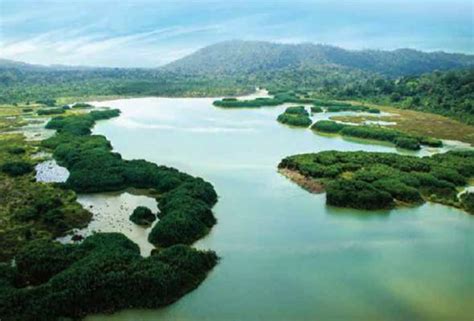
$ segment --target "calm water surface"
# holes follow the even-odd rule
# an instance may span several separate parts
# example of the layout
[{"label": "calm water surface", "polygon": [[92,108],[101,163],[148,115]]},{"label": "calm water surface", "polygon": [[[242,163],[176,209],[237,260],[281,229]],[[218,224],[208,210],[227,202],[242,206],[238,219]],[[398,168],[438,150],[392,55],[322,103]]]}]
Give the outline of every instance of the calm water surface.
[{"label": "calm water surface", "polygon": [[[310,194],[277,173],[277,165],[282,158],[292,154],[333,149],[338,150],[397,151],[390,146],[364,144],[359,141],[317,135],[308,130],[291,128],[277,123],[275,119],[285,107],[237,110],[213,108],[211,99],[140,98],[96,103],[122,109],[122,116],[98,124],[94,132],[106,135],[118,152],[126,159],[141,158],[161,164],[173,166],[191,174],[201,176],[213,183],[220,197],[214,209],[218,222],[209,235],[194,244],[198,248],[215,250],[223,259],[199,288],[168,307],[156,310],[127,310],[111,315],[88,316],[87,321],[265,320],[471,320],[474,313],[474,245],[474,217],[453,208],[428,203],[419,207],[369,213],[325,206],[325,194]],[[423,150],[417,154],[428,154],[434,150]],[[328,116],[316,115],[314,120]],[[144,238],[134,239],[140,244]]]}]

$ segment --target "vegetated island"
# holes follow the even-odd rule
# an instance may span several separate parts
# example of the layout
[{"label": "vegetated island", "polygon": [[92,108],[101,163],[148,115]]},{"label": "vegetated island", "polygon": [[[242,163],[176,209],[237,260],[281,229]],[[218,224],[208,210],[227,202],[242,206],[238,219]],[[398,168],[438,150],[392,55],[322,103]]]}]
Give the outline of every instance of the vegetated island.
[{"label": "vegetated island", "polygon": [[[125,308],[152,308],[171,303],[198,286],[218,261],[215,252],[195,250],[187,245],[206,234],[216,221],[211,209],[217,200],[217,195],[210,183],[168,167],[161,166],[142,160],[123,160],[119,153],[113,153],[110,143],[105,137],[91,134],[91,129],[98,120],[119,116],[119,110],[103,110],[84,114],[54,117],[45,127],[58,130],[56,135],[41,142],[42,148],[50,149],[58,162],[69,169],[71,175],[64,184],[49,184],[34,182],[32,178],[32,167],[17,145],[22,141],[15,141],[8,145],[8,150],[0,146],[0,154],[2,161],[0,175],[7,178],[7,185],[2,181],[0,190],[11,190],[6,196],[14,199],[7,203],[9,210],[20,199],[17,187],[24,184],[29,200],[26,204],[16,204],[19,209],[5,215],[11,220],[12,227],[22,229],[5,235],[0,230],[1,245],[15,245],[11,251],[1,251],[4,264],[0,262],[0,314],[2,320],[49,321],[66,317],[78,318],[90,313],[111,312]],[[91,216],[75,200],[75,192],[97,192],[119,190],[132,187],[153,189],[159,193],[160,221],[156,223],[149,236],[149,241],[159,246],[150,257],[143,258],[137,245],[120,233],[98,233],[85,239],[81,244],[63,244],[53,241],[53,237],[60,235],[79,223],[87,223]],[[14,236],[22,237],[22,242],[15,241]],[[9,258],[15,258],[15,264],[10,263]]]},{"label": "vegetated island", "polygon": [[[393,153],[323,151],[323,152],[290,156],[283,159],[278,166],[288,177],[292,178],[291,172],[310,180],[320,184],[327,192],[326,204],[342,207],[371,210],[390,208],[397,204],[420,204],[426,200],[460,208],[472,212],[472,196],[458,197],[458,188],[465,186],[474,175],[474,150],[459,150],[422,158],[401,155]],[[295,180],[298,184],[302,181]]]},{"label": "vegetated island", "polygon": [[325,107],[327,112],[341,112],[346,111],[361,112],[365,112],[377,114],[381,111],[378,109],[373,107],[369,107],[362,105],[357,105],[345,102],[341,102],[329,100],[313,99],[312,103],[314,104],[314,108],[312,108],[312,112],[320,112],[324,110],[320,107]]},{"label": "vegetated island", "polygon": [[281,123],[293,126],[302,127],[307,127],[311,125],[312,121],[307,110],[306,110],[304,106],[293,106],[287,108],[284,113],[280,114],[277,118],[277,121]]},{"label": "vegetated island", "polygon": [[442,141],[434,138],[415,135],[409,135],[397,130],[375,125],[350,125],[328,120],[322,120],[315,123],[311,128],[313,131],[326,133],[339,134],[345,136],[384,141],[391,142],[397,147],[412,150],[419,150],[422,145],[433,147],[442,147],[443,145]]},{"label": "vegetated island", "polygon": [[273,97],[262,97],[250,100],[239,100],[236,98],[224,98],[213,102],[214,106],[226,108],[256,108],[266,106],[275,106],[287,103],[307,104],[313,102],[313,99],[310,99],[306,92],[297,90],[293,91],[285,91],[269,91],[269,95],[273,95]]},{"label": "vegetated island", "polygon": [[148,208],[143,206],[137,206],[129,217],[130,221],[138,225],[145,226],[151,225],[156,219],[156,215]]}]

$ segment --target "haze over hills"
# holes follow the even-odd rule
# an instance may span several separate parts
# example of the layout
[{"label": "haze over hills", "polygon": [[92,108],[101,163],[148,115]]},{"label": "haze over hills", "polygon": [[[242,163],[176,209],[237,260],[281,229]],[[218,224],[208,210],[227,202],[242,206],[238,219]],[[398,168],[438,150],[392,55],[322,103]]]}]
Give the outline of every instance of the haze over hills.
[{"label": "haze over hills", "polygon": [[[439,52],[424,52],[411,49],[398,49],[393,51],[371,50],[348,50],[334,46],[308,43],[298,44],[283,44],[259,41],[250,41],[232,40],[209,45],[187,56],[156,69],[159,72],[170,72],[189,75],[210,76],[238,76],[280,71],[291,69],[317,69],[322,70],[338,68],[378,74],[391,77],[422,74],[436,70],[442,70],[457,69],[474,66],[474,55]],[[128,69],[140,70],[142,68],[102,68],[82,66],[70,66],[58,65],[48,66],[36,65],[4,59],[0,59],[0,68],[32,70],[40,71],[47,69],[61,70]]]},{"label": "haze over hills", "polygon": [[333,46],[307,43],[301,44],[281,44],[258,41],[245,41],[234,40],[219,43],[205,47],[190,55],[164,66],[163,70],[192,74],[209,75],[239,75],[271,70],[280,70],[288,68],[306,68],[339,67],[361,70],[367,72],[373,72],[392,77],[420,74],[437,70],[457,69],[474,65],[474,56],[470,55],[440,52],[428,53],[410,49],[400,49],[392,51],[372,50],[348,50]]}]

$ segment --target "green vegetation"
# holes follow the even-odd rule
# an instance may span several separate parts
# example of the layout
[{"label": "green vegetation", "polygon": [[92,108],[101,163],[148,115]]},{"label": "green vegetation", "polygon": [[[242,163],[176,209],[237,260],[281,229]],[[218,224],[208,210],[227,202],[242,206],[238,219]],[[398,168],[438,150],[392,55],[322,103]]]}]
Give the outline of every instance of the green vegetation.
[{"label": "green vegetation", "polygon": [[217,200],[216,195],[210,184],[201,179],[196,179],[182,184],[175,189],[167,193],[160,199],[158,204],[160,211],[158,215],[160,220],[153,228],[149,235],[148,240],[155,245],[164,246],[181,243],[186,244],[190,244],[205,235],[216,222],[216,220],[212,213],[211,208]]},{"label": "green vegetation", "polygon": [[295,91],[273,91],[275,92],[269,92],[275,96],[272,98],[258,98],[251,100],[238,100],[234,98],[225,98],[221,100],[217,100],[213,102],[214,106],[229,108],[256,108],[266,106],[275,106],[280,105],[286,103],[298,103],[302,104],[306,103],[310,103],[314,100],[306,98],[302,94]]},{"label": "green vegetation", "polygon": [[[144,160],[123,160],[119,154],[112,152],[112,147],[105,137],[97,135],[91,135],[91,129],[97,120],[112,118],[119,115],[119,110],[107,110],[103,111],[95,111],[85,114],[53,118],[45,127],[58,130],[56,135],[42,142],[43,146],[52,150],[55,159],[69,170],[70,174],[64,185],[78,192],[96,192],[121,190],[129,187],[153,189],[164,195],[160,201],[160,221],[154,226],[148,240],[152,243],[161,246],[169,246],[175,244],[190,244],[205,235],[215,222],[211,209],[217,201],[217,196],[211,184],[201,179],[182,173],[175,169],[155,164]],[[166,198],[176,199],[174,207],[168,210],[161,207]]]},{"label": "green vegetation", "polygon": [[55,106],[56,104],[56,100],[54,99],[47,98],[45,99],[40,99],[35,102],[38,104],[40,104],[45,105],[51,107]]},{"label": "green vegetation", "polygon": [[397,130],[392,129],[379,126],[365,125],[351,125],[338,123],[328,120],[323,120],[315,123],[311,128],[315,131],[329,133],[338,133],[344,136],[356,137],[360,138],[378,140],[391,142],[398,147],[413,150],[419,150],[421,145],[425,145],[433,147],[442,147],[442,141],[432,138],[405,134]]},{"label": "green vegetation", "polygon": [[311,125],[312,121],[307,111],[304,106],[295,106],[293,107],[288,107],[285,112],[281,114],[277,117],[277,121],[284,124],[301,127],[307,127]]},{"label": "green vegetation", "polygon": [[79,102],[72,105],[72,108],[93,108],[94,106],[87,103]]},{"label": "green vegetation", "polygon": [[159,251],[147,258],[140,257],[139,247],[121,234],[113,233],[100,233],[89,237],[80,244],[64,245],[47,240],[32,241],[18,253],[16,266],[4,264],[0,266],[0,314],[4,320],[41,321],[50,321],[66,317],[77,319],[87,314],[106,311],[111,312],[126,308],[156,308],[173,302],[199,285],[217,262],[217,255],[213,252],[199,251],[183,245],[178,245]]},{"label": "green vegetation", "polygon": [[326,120],[320,120],[322,121],[318,121],[310,128],[316,131],[328,133],[339,133],[346,125],[337,122]]},{"label": "green vegetation", "polygon": [[362,112],[376,113],[380,113],[380,110],[376,108],[372,108],[362,105],[357,104],[353,104],[345,102],[327,100],[317,99],[313,100],[314,107],[312,107],[312,112],[314,112],[313,109],[317,112],[323,112],[321,106],[326,108],[327,112],[341,112],[345,111]]},{"label": "green vegetation", "polygon": [[468,179],[474,176],[474,151],[465,151],[453,151],[443,154],[420,158],[388,153],[323,151],[319,153],[290,156],[281,161],[279,168],[295,171],[306,177],[320,180],[326,187],[328,205],[374,210],[388,208],[396,203],[415,204],[428,200],[462,208],[468,209],[470,200],[457,199],[457,188],[467,184]]},{"label": "green vegetation", "polygon": [[462,206],[465,210],[471,214],[474,214],[474,193],[470,192],[465,192],[460,196]]},{"label": "green vegetation", "polygon": [[32,172],[33,171],[33,167],[31,163],[23,161],[18,161],[16,162],[7,162],[1,165],[0,169],[2,172],[11,176],[18,176],[27,174]]},{"label": "green vegetation", "polygon": [[142,206],[138,206],[129,217],[130,221],[131,221],[138,225],[147,226],[152,224],[156,219],[156,215],[152,213],[152,212],[149,208]]},{"label": "green vegetation", "polygon": [[323,109],[321,107],[317,106],[311,106],[311,112],[314,113],[319,113],[323,112]]},{"label": "green vegetation", "polygon": [[[90,221],[92,214],[84,210],[76,200],[76,194],[72,191],[63,189],[51,184],[42,183],[34,181],[32,162],[30,155],[36,148],[29,142],[25,142],[22,135],[8,135],[0,135],[0,163],[3,169],[8,168],[7,172],[0,171],[0,219],[2,223],[0,230],[0,262],[10,260],[23,246],[36,239],[49,239],[62,236],[71,229],[84,227]],[[6,166],[4,164],[15,164]]]},{"label": "green vegetation", "polygon": [[55,106],[57,100],[63,97],[71,97],[66,103],[71,103],[89,97],[93,98],[99,96],[119,97],[130,96],[187,96],[200,97],[234,95],[240,95],[252,92],[255,88],[254,84],[241,82],[241,80],[228,77],[219,78],[204,76],[195,76],[191,77],[187,74],[165,72],[158,69],[133,69],[115,68],[81,69],[57,70],[53,68],[46,68],[34,70],[11,67],[7,68],[0,66],[0,103],[27,103],[37,101],[48,106]]},{"label": "green vegetation", "polygon": [[474,70],[472,67],[468,69],[442,72],[438,71],[420,76],[406,76],[396,80],[374,77],[354,82],[343,87],[331,90],[332,96],[341,98],[370,100],[377,103],[394,105],[399,108],[431,112],[454,118],[468,124],[474,124]]},{"label": "green vegetation", "polygon": [[38,115],[50,115],[61,114],[65,113],[65,112],[64,108],[50,108],[48,109],[38,109],[37,112]]},{"label": "green vegetation", "polygon": [[[0,315],[3,321],[48,321],[66,318],[80,318],[89,313],[110,312],[125,308],[154,308],[171,303],[198,286],[217,262],[217,255],[213,252],[198,251],[179,243],[191,243],[208,232],[216,221],[210,208],[217,202],[217,196],[211,184],[201,179],[180,172],[174,169],[139,160],[127,161],[111,151],[111,144],[102,136],[91,135],[91,129],[96,121],[118,116],[118,110],[107,110],[73,115],[55,117],[47,124],[48,128],[57,130],[56,136],[41,142],[26,142],[21,135],[0,135],[0,218],[2,222],[0,233],[0,262]],[[79,244],[65,245],[52,241],[55,237],[63,236],[75,228],[84,228],[93,216],[76,202],[76,195],[71,189],[90,192],[121,189],[127,187],[151,188],[160,193],[161,218],[153,242],[168,248],[153,250],[152,257],[141,258],[138,246],[121,234],[96,233]],[[54,184],[35,182],[34,177],[32,154],[38,151],[38,144],[51,150],[58,162],[67,166],[71,174],[66,184]],[[155,220],[147,216],[148,212],[139,208],[132,214],[148,221]]]}]

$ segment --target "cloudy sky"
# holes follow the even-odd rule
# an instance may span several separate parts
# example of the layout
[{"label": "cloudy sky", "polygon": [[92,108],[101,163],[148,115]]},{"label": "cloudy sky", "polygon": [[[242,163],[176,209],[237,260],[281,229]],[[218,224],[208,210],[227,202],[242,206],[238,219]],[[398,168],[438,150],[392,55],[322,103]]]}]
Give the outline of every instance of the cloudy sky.
[{"label": "cloudy sky", "polygon": [[423,50],[474,53],[474,5],[472,0],[358,0],[346,1],[314,0],[264,1],[231,0],[221,1],[201,0],[32,0],[0,0],[0,57],[33,63],[105,66],[150,67],[161,65],[181,57],[209,44],[229,39],[264,40],[285,43],[309,42],[331,44],[350,49],[393,49],[405,47]]}]

